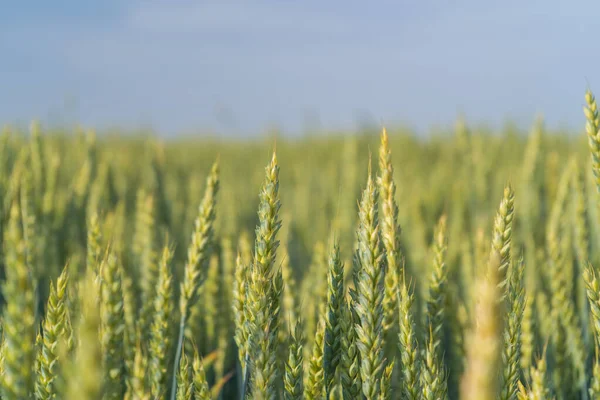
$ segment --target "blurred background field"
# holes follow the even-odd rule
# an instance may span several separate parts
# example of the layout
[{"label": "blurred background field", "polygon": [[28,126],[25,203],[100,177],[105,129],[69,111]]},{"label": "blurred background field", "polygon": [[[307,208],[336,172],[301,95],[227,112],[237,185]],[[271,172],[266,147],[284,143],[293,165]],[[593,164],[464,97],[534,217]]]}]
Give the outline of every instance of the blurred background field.
[{"label": "blurred background field", "polygon": [[[338,241],[345,266],[345,284],[353,288],[353,255],[357,245],[358,203],[370,170],[379,175],[380,129],[323,137],[289,138],[276,134],[260,139],[162,139],[149,135],[97,136],[92,130],[52,131],[33,123],[27,132],[6,128],[0,137],[1,181],[3,230],[9,232],[11,204],[19,204],[36,223],[23,219],[26,240],[34,244],[32,266],[38,289],[38,318],[45,313],[49,282],[54,281],[66,264],[73,286],[90,270],[90,246],[95,244],[115,255],[122,269],[122,284],[130,289],[126,320],[144,315],[149,283],[163,245],[170,245],[175,251],[171,266],[175,289],[184,278],[184,265],[194,242],[190,241],[212,163],[219,163],[219,187],[211,252],[205,253],[204,277],[189,336],[207,362],[208,383],[215,388],[215,395],[234,399],[240,392],[240,361],[237,357],[235,314],[231,308],[237,254],[248,254],[256,227],[264,223],[257,218],[258,191],[264,179],[264,166],[276,150],[280,168],[281,227],[276,269],[285,268],[281,326],[283,343],[288,343],[294,319],[301,315],[306,329],[306,363],[311,362],[315,330],[327,300],[327,260],[333,240]],[[528,327],[520,365],[523,385],[528,385],[529,369],[548,344],[549,370],[558,374],[546,376],[549,391],[572,398],[586,392],[590,382],[594,345],[582,273],[588,261],[598,266],[599,217],[594,182],[585,134],[548,130],[539,116],[527,131],[510,128],[498,131],[470,128],[466,120],[459,119],[454,127],[423,138],[406,130],[388,130],[394,174],[403,274],[415,291],[414,314],[417,338],[425,336],[431,286],[436,273],[434,229],[443,215],[447,218],[447,249],[443,258],[448,275],[445,287],[444,339],[445,359],[449,396],[456,399],[465,364],[466,336],[472,321],[474,280],[487,268],[495,214],[507,184],[517,193],[511,243],[513,264],[525,259],[524,289],[535,312],[521,322]],[[579,338],[577,352],[553,347],[552,323],[564,323],[549,307],[556,288],[557,273],[568,292],[560,294],[574,319],[563,327]],[[559,235],[562,250],[559,268],[553,258],[552,235]],[[384,355],[388,360],[401,359],[394,345],[389,343]],[[121,378],[129,385],[135,376],[130,369]],[[401,391],[402,380],[397,377],[392,386]],[[125,329],[135,336],[136,324]],[[100,237],[91,242],[95,228]],[[558,351],[569,360],[556,359]],[[133,344],[124,337],[126,347]]]},{"label": "blurred background field", "polygon": [[[285,233],[293,234],[299,254],[292,254],[306,264],[315,242],[326,242],[333,229],[339,233],[344,253],[349,257],[355,234],[357,202],[363,189],[370,157],[377,161],[380,131],[375,129],[328,136],[290,139],[275,133],[264,138],[230,139],[163,139],[147,135],[98,137],[91,131],[75,129],[67,132],[44,131],[39,138],[44,145],[44,160],[55,160],[57,169],[45,167],[46,174],[56,173],[56,182],[66,190],[57,198],[65,203],[81,174],[91,174],[88,191],[100,184],[109,184],[111,195],[102,194],[95,205],[107,213],[122,203],[128,214],[135,214],[136,194],[145,193],[161,200],[156,206],[169,208],[168,220],[177,225],[177,238],[186,244],[203,191],[204,178],[215,160],[219,160],[221,171],[219,209],[216,224],[219,235],[231,237],[242,231],[252,232],[256,224],[258,201],[257,191],[263,179],[263,166],[275,149],[281,161],[281,194]],[[478,228],[488,233],[504,184],[511,183],[521,196],[536,202],[528,207],[545,209],[537,214],[543,227],[561,172],[575,161],[588,179],[586,138],[583,133],[545,130],[541,119],[528,130],[509,128],[499,131],[470,129],[464,120],[459,120],[455,128],[435,132],[425,139],[406,130],[388,130],[393,157],[400,223],[409,234],[405,235],[407,248],[422,248],[414,254],[422,253],[430,241],[433,227],[442,213],[451,214],[450,224],[474,234]],[[12,170],[22,147],[27,147],[29,132],[13,132],[8,127],[2,137],[6,172]],[[96,164],[89,172],[85,167],[90,156]],[[10,184],[9,173],[4,185]]]}]

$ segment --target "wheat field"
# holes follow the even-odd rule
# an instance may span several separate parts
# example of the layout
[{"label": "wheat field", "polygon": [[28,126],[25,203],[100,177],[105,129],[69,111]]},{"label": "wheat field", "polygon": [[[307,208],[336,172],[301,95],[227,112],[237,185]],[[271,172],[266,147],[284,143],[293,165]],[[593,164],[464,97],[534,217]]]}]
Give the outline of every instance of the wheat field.
[{"label": "wheat field", "polygon": [[494,133],[459,120],[453,130],[422,139],[402,130],[298,139],[239,140],[175,139],[162,142],[153,137],[95,135],[92,131],[61,132],[32,125],[27,133],[7,128],[0,135],[0,257],[1,299],[0,393],[2,399],[130,400],[281,399],[453,399],[483,400],[600,399],[600,192],[600,119],[593,94],[587,91],[581,132],[551,132],[538,117],[526,133],[510,128]]}]

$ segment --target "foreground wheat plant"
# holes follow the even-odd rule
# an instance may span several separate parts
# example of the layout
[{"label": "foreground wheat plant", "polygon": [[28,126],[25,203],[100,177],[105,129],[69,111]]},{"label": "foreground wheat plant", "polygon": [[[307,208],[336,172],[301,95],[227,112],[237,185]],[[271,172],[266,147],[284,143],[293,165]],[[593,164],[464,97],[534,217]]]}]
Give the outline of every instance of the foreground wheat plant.
[{"label": "foreground wheat plant", "polygon": [[[35,125],[26,133],[8,126],[0,132],[0,398],[10,400],[226,400],[230,399],[487,400],[584,400],[600,398],[600,200],[600,125],[595,97],[586,91],[584,116],[588,148],[574,137],[551,131],[538,118],[528,136],[515,129],[492,134],[459,121],[452,134],[418,138],[401,131],[382,129],[381,134],[278,139],[276,154],[271,142],[192,139],[159,141],[154,138],[109,136],[77,131],[71,136]],[[377,168],[372,169],[369,148],[378,147]],[[265,155],[271,156],[264,170]]]}]

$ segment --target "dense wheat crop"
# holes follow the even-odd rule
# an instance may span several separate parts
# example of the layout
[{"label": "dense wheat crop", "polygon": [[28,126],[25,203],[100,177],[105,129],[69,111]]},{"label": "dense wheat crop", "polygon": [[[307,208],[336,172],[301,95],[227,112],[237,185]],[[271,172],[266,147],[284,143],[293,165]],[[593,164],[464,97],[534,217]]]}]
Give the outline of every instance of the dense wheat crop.
[{"label": "dense wheat crop", "polygon": [[0,396],[6,400],[41,399],[91,400],[216,399],[536,399],[600,399],[600,119],[594,97],[588,91],[582,121],[586,134],[547,131],[539,118],[527,134],[508,128],[494,134],[459,121],[454,130],[422,139],[396,130],[295,140],[226,141],[181,139],[162,142],[150,137],[96,136],[91,132],[68,133],[43,130],[34,123],[27,133],[7,128],[0,136],[0,260],[1,296]]}]

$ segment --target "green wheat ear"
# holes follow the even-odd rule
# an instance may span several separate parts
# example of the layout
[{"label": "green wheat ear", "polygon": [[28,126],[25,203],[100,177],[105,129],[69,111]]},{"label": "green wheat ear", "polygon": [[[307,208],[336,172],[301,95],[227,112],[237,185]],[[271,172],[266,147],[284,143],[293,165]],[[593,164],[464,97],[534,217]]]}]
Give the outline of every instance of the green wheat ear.
[{"label": "green wheat ear", "polygon": [[360,352],[361,366],[360,370],[362,383],[362,393],[368,398],[375,398],[379,396],[379,383],[384,367],[383,342],[383,300],[385,271],[383,261],[383,254],[380,242],[377,205],[378,193],[371,176],[371,171],[369,170],[368,180],[359,207],[359,217],[360,225],[357,233],[358,239],[357,259],[359,266],[357,280],[356,295],[354,299],[354,308],[359,320],[356,324],[357,346]]},{"label": "green wheat ear", "polygon": [[124,335],[125,331],[121,273],[120,266],[115,254],[109,253],[101,269],[102,273],[101,294],[102,292],[102,335],[103,361],[105,373],[106,391],[105,395],[106,399],[121,399],[125,391],[125,349],[124,345],[125,337]]},{"label": "green wheat ear", "polygon": [[218,192],[219,184],[219,166],[215,162],[206,181],[206,189],[199,210],[187,255],[187,260],[184,269],[184,276],[180,291],[181,291],[179,306],[179,310],[185,324],[189,318],[191,309],[196,302],[199,288],[204,275],[210,255],[211,247],[213,244],[213,225],[216,215],[216,196]]},{"label": "green wheat ear", "polygon": [[216,215],[216,198],[219,187],[219,164],[215,161],[207,178],[204,196],[200,204],[187,254],[187,259],[184,269],[184,275],[180,287],[179,307],[180,317],[173,371],[173,383],[171,387],[171,400],[175,400],[176,386],[176,372],[179,367],[186,326],[191,313],[191,309],[196,303],[200,286],[205,273],[206,265],[210,256],[213,240],[213,227]]},{"label": "green wheat ear", "polygon": [[43,324],[43,336],[41,347],[38,351],[37,360],[38,364],[36,388],[36,395],[38,399],[53,399],[58,395],[57,381],[60,377],[60,370],[59,351],[60,340],[65,341],[69,339],[65,336],[67,320],[66,299],[68,279],[68,271],[66,266],[56,282],[56,286],[50,283],[50,294],[48,300],[46,315]]},{"label": "green wheat ear", "polygon": [[592,168],[595,178],[596,187],[600,192],[600,137],[599,133],[600,129],[600,118],[598,112],[597,104],[593,93],[588,89],[585,94],[586,106],[584,109],[584,113],[586,117],[586,131],[588,138],[588,145],[589,145],[592,163]]},{"label": "green wheat ear", "polygon": [[542,400],[551,398],[550,391],[547,380],[546,348],[536,363],[535,367],[532,367],[530,374],[531,375],[530,396],[533,400]]},{"label": "green wheat ear", "polygon": [[172,349],[171,337],[174,305],[173,300],[173,285],[171,273],[171,261],[173,257],[173,252],[167,244],[163,248],[159,266],[158,279],[156,291],[156,297],[153,302],[154,310],[149,348],[149,374],[151,378],[151,393],[154,398],[158,398],[167,392],[168,384],[168,373],[171,361],[170,356]]},{"label": "green wheat ear", "polygon": [[422,364],[421,375],[422,398],[428,400],[447,399],[447,394],[448,390],[447,385],[447,376],[440,359],[439,352],[436,348],[435,340],[435,336],[433,332],[433,328],[430,324],[429,329],[430,333],[428,342],[424,352],[424,356]]},{"label": "green wheat ear", "polygon": [[134,224],[134,234],[132,246],[132,250],[141,275],[141,280],[140,287],[142,291],[141,297],[143,302],[140,312],[140,320],[142,339],[144,343],[151,339],[149,335],[153,309],[153,301],[156,295],[156,286],[159,274],[155,251],[155,244],[156,238],[154,210],[154,200],[151,195],[147,195],[143,190],[139,190],[137,194],[135,219]]},{"label": "green wheat ear", "polygon": [[303,378],[304,372],[303,366],[304,362],[303,355],[303,350],[304,340],[303,335],[304,329],[301,320],[297,321],[291,336],[291,340],[289,350],[289,354],[285,369],[284,384],[284,400],[302,400],[304,395]]},{"label": "green wheat ear", "polygon": [[[444,339],[444,326],[445,310],[448,274],[448,270],[445,258],[446,258],[447,243],[446,232],[446,217],[444,214],[439,221],[434,236],[434,240],[433,251],[434,255],[433,264],[433,270],[429,288],[429,297],[427,301],[427,312],[428,326],[432,327],[429,332],[434,338],[428,338],[428,342],[432,341],[435,352],[439,349],[441,344]],[[441,351],[437,354],[441,357]]]},{"label": "green wheat ear", "polygon": [[308,376],[305,393],[305,398],[308,400],[317,400],[322,399],[325,393],[324,368],[324,361],[323,354],[324,342],[325,322],[324,318],[321,318],[317,326],[316,336],[313,345],[312,354],[309,365]]},{"label": "green wheat ear", "polygon": [[415,325],[412,313],[412,307],[414,300],[414,294],[408,288],[404,278],[397,293],[397,299],[399,318],[399,340],[398,344],[401,357],[402,378],[401,382],[403,395],[406,399],[413,400],[419,399],[421,395],[420,376],[420,363],[418,343],[416,338]]},{"label": "green wheat ear", "polygon": [[380,199],[382,212],[381,225],[381,237],[385,250],[385,257],[387,264],[387,269],[385,277],[385,291],[383,303],[384,313],[384,329],[388,331],[396,326],[397,321],[396,302],[396,294],[402,273],[402,268],[400,246],[400,239],[401,229],[398,223],[398,215],[399,211],[395,198],[396,187],[393,174],[394,172],[391,159],[391,151],[389,145],[387,132],[384,127],[381,136],[381,141],[379,153],[379,163],[380,175],[377,179],[380,193]]},{"label": "green wheat ear", "polygon": [[245,368],[251,368],[252,394],[254,399],[273,399],[276,395],[275,387],[278,373],[277,364],[277,351],[279,347],[277,329],[278,331],[281,290],[283,286],[283,279],[280,271],[273,277],[273,267],[279,242],[275,237],[281,226],[279,215],[280,204],[279,195],[279,168],[276,155],[274,152],[271,161],[266,168],[266,175],[260,195],[260,201],[258,214],[259,222],[256,228],[255,255],[249,271],[247,299],[245,310],[245,323],[248,324],[249,339],[248,358],[252,361],[252,365]]},{"label": "green wheat ear", "polygon": [[390,400],[393,398],[392,377],[394,369],[395,364],[394,360],[388,364],[383,372],[380,385],[380,390],[381,392],[379,398],[381,400]]},{"label": "green wheat ear", "polygon": [[586,287],[587,298],[590,306],[590,311],[594,330],[595,340],[596,343],[600,343],[600,282],[597,277],[594,267],[590,264],[588,266],[583,273],[583,277]]},{"label": "green wheat ear", "polygon": [[194,353],[194,358],[192,367],[193,369],[193,382],[194,400],[211,400],[211,395],[208,384],[207,382],[203,364],[196,350]]},{"label": "green wheat ear", "polygon": [[514,399],[517,394],[520,371],[521,344],[522,322],[524,310],[525,295],[524,290],[523,283],[524,267],[522,258],[517,265],[513,265],[510,275],[506,295],[508,312],[504,324],[504,345],[502,353],[503,368],[500,399],[505,400]]},{"label": "green wheat ear", "polygon": [[521,355],[519,359],[521,369],[526,379],[530,379],[529,370],[532,366],[534,351],[536,344],[536,334],[535,330],[536,326],[534,313],[535,305],[535,298],[533,297],[525,296],[523,308],[523,314],[521,331]]},{"label": "green wheat ear", "polygon": [[3,354],[4,360],[1,384],[2,398],[9,400],[18,400],[30,398],[34,392],[35,334],[35,297],[33,283],[32,271],[27,267],[25,247],[20,219],[20,210],[16,201],[11,208],[8,228],[5,232],[5,251],[6,279],[3,286],[3,294],[7,302],[3,315],[3,325],[4,335]]},{"label": "green wheat ear", "polygon": [[494,226],[492,242],[492,252],[496,252],[500,255],[499,274],[499,283],[504,289],[507,285],[508,280],[508,271],[510,263],[510,259],[512,236],[512,227],[514,215],[514,192],[511,185],[509,184],[505,187],[503,196],[494,222]]},{"label": "green wheat ear", "polygon": [[176,391],[177,395],[176,400],[188,400],[192,399],[193,391],[193,385],[192,378],[190,375],[190,368],[187,356],[186,356],[185,352],[182,352],[179,366],[177,374],[177,389]]},{"label": "green wheat ear", "polygon": [[[138,312],[137,307],[137,299],[135,295],[134,281],[130,275],[126,272],[124,268],[120,268],[121,282],[121,293],[123,301],[124,329],[124,356],[126,371],[129,376],[134,367],[136,350],[137,343],[141,341],[141,329],[137,323]],[[146,346],[144,345],[144,351]]]},{"label": "green wheat ear", "polygon": [[248,349],[248,344],[249,330],[245,320],[245,312],[247,292],[248,266],[242,259],[242,255],[238,252],[236,260],[235,277],[233,285],[233,302],[232,306],[234,317],[235,331],[234,338],[238,348],[238,359],[243,370],[245,370],[245,362]]},{"label": "green wheat ear", "polygon": [[151,395],[148,383],[147,369],[148,365],[148,359],[139,341],[135,348],[132,371],[128,375],[126,384],[127,386],[127,390],[125,394],[125,400],[151,400]]},{"label": "green wheat ear", "polygon": [[361,394],[360,357],[357,345],[357,338],[355,325],[358,318],[350,303],[346,300],[343,308],[342,329],[342,340],[341,338],[342,353],[340,362],[341,372],[341,379],[343,394],[344,398],[360,398]]},{"label": "green wheat ear", "polygon": [[340,360],[342,350],[341,347],[341,340],[343,333],[341,322],[345,296],[344,287],[344,266],[340,258],[340,251],[339,246],[336,242],[333,247],[329,260],[327,306],[325,334],[324,337],[324,355],[323,361],[325,388],[327,399],[332,387],[334,379]]}]

